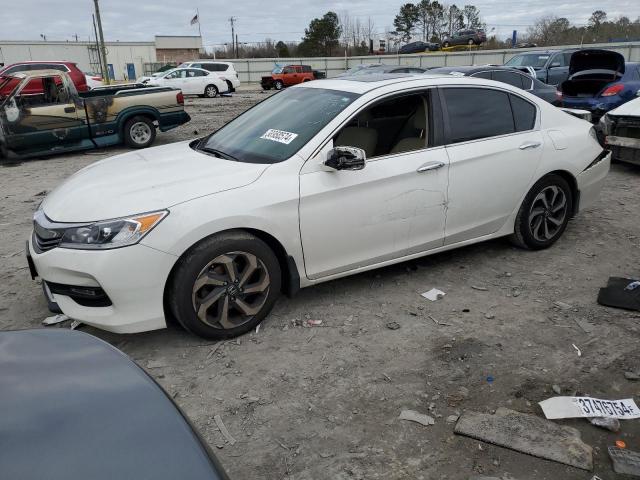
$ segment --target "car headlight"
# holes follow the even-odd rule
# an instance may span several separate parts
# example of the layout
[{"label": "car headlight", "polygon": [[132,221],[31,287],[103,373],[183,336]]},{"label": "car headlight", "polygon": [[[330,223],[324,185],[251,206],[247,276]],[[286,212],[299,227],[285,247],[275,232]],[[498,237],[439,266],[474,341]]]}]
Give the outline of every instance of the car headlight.
[{"label": "car headlight", "polygon": [[91,224],[67,228],[63,235],[59,246],[63,248],[100,250],[117,248],[136,244],[168,215],[168,210],[164,210],[127,217],[97,222]]}]

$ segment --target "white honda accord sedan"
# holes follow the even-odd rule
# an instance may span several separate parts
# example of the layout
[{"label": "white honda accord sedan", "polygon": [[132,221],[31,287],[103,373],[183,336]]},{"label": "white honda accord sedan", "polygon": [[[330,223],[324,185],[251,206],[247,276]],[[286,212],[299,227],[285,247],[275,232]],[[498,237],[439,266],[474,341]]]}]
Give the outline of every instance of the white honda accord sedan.
[{"label": "white honda accord sedan", "polygon": [[563,233],[570,218],[596,200],[610,167],[610,155],[598,145],[592,126],[515,87],[483,79],[463,77],[395,74],[309,82],[269,97],[212,134],[201,139],[126,153],[99,161],[74,174],[46,197],[34,217],[34,231],[27,244],[32,274],[41,277],[50,306],[83,323],[114,332],[138,332],[166,327],[167,319],[175,318],[184,328],[202,337],[227,338],[252,330],[269,312],[280,293],[292,294],[300,288],[382,266],[507,235],[520,246],[531,249],[549,248]]}]

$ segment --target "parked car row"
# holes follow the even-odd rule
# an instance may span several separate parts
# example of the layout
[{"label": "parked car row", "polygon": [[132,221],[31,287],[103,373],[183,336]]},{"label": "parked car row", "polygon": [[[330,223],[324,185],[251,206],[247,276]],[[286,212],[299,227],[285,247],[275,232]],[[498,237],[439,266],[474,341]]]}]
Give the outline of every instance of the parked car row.
[{"label": "parked car row", "polygon": [[485,31],[478,29],[462,29],[455,32],[451,35],[443,38],[441,43],[433,42],[415,41],[402,46],[398,51],[399,54],[410,54],[437,51],[451,47],[464,45],[469,46],[478,46],[487,41]]}]

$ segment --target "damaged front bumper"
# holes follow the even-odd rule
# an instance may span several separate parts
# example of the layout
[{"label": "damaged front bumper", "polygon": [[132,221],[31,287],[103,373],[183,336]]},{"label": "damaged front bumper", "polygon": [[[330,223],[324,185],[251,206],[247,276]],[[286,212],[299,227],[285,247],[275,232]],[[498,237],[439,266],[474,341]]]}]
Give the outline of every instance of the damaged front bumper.
[{"label": "damaged front bumper", "polygon": [[612,151],[613,159],[624,162],[640,165],[640,117],[605,115],[600,122],[600,128],[605,136],[605,145]]}]

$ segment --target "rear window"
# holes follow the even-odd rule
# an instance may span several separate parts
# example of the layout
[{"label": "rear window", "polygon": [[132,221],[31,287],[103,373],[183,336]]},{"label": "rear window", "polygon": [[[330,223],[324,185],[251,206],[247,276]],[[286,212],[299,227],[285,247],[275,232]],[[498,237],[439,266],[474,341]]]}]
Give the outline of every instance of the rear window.
[{"label": "rear window", "polygon": [[516,132],[531,130],[535,126],[536,112],[536,107],[529,102],[515,95],[510,95],[511,104]]},{"label": "rear window", "polygon": [[449,143],[456,143],[513,133],[515,129],[508,93],[496,90],[476,88],[445,88],[443,91],[448,114],[450,134]]},{"label": "rear window", "polygon": [[228,65],[224,64],[216,63],[204,63],[201,67],[209,71],[216,72],[220,72],[225,71],[228,69]]},{"label": "rear window", "polygon": [[516,87],[522,89],[523,87],[522,75],[514,72],[504,71],[497,71],[499,70],[493,72],[493,79]]}]

